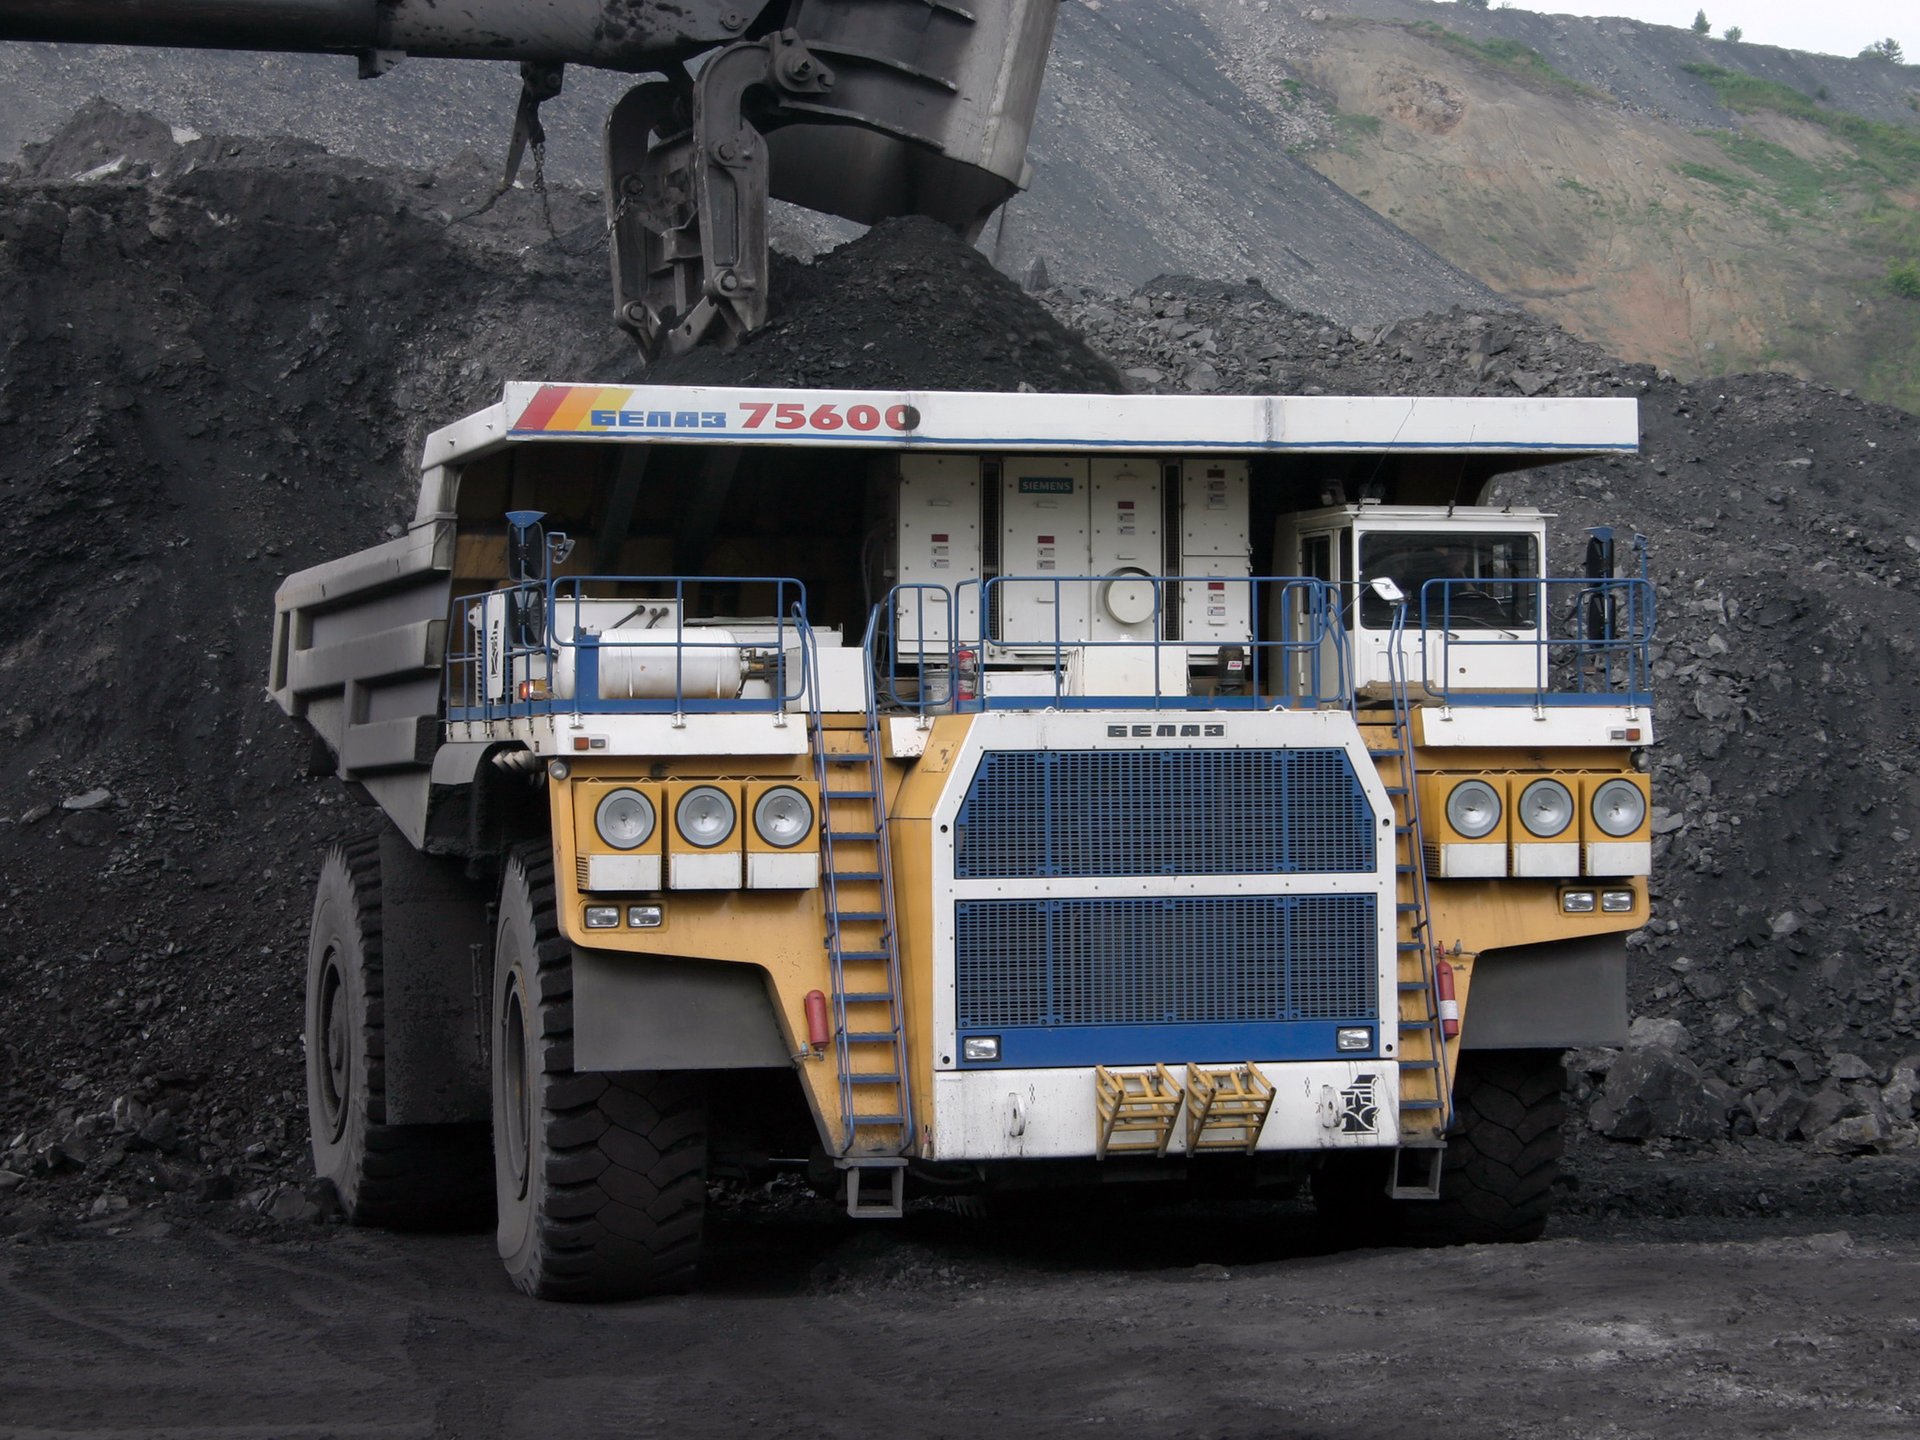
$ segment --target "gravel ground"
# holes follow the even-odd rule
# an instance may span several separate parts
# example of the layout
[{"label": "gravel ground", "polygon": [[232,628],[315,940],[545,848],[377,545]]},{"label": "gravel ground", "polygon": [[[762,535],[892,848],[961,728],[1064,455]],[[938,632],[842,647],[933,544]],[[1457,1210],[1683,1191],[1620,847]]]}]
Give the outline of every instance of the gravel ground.
[{"label": "gravel ground", "polygon": [[[411,463],[426,429],[495,397],[505,377],[633,378],[640,368],[607,321],[591,199],[490,194],[482,171],[390,172],[288,142],[176,141],[166,127],[95,107],[0,185],[0,496],[11,514],[0,554],[0,1233],[52,1242],[105,1227],[189,1223],[248,1234],[328,1219],[328,1197],[308,1185],[298,1032],[305,920],[320,850],[368,823],[334,783],[307,775],[303,741],[261,697],[272,588],[286,572],[379,539],[412,510]],[[1634,965],[1635,1047],[1577,1057],[1575,1083],[1587,1170],[1689,1156],[1726,1181],[1715,1201],[1626,1178],[1603,1185],[1608,1211],[1658,1217],[1681,1205],[1759,1216],[1756,1177],[1784,1165],[1796,1213],[1872,1214],[1907,1181],[1858,1191],[1859,1177],[1914,1155],[1914,827],[1920,747],[1913,720],[1920,530],[1910,495],[1920,441],[1914,417],[1777,375],[1685,386],[1515,316],[1455,312],[1353,331],[1295,312],[1249,287],[1169,280],[1132,295],[1017,291],[958,244],[913,224],[884,227],[805,272],[785,268],[774,326],[730,356],[694,356],[675,378],[986,388],[1639,395],[1645,454],[1510,481],[1508,495],[1559,512],[1561,536],[1607,521],[1648,533],[1662,598],[1657,908]]]}]

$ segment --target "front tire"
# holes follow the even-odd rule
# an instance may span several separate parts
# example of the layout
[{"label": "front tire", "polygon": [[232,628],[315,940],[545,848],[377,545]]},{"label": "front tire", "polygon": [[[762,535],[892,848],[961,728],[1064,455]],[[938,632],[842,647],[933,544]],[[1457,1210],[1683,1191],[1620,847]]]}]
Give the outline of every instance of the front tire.
[{"label": "front tire", "polygon": [[613,1301],[690,1288],[698,1264],[705,1201],[706,1099],[702,1076],[686,1072],[575,1072],[573,1065],[571,948],[558,931],[551,853],[544,844],[521,847],[510,859],[504,876],[496,939],[493,992],[492,1071],[498,1252],[514,1285],[536,1298]]},{"label": "front tire", "polygon": [[309,944],[305,1033],[307,1094],[312,1154],[317,1177],[330,1182],[350,1223],[401,1229],[458,1229],[485,1223],[489,1213],[486,1131],[479,1125],[391,1125],[386,1123],[384,966],[379,840],[369,836],[329,850],[316,889]]},{"label": "front tire", "polygon": [[1428,1244],[1519,1243],[1540,1238],[1550,1218],[1554,1186],[1564,1152],[1565,1068],[1561,1050],[1535,1051],[1470,1051],[1462,1054],[1455,1089],[1456,1127],[1445,1152],[1440,1201],[1409,1203],[1410,1229],[1417,1240]]},{"label": "front tire", "polygon": [[1359,1153],[1333,1156],[1312,1176],[1312,1190],[1322,1223],[1335,1243],[1345,1246],[1399,1244],[1433,1246],[1480,1243],[1524,1243],[1541,1237],[1550,1216],[1554,1185],[1564,1151],[1564,1064],[1560,1050],[1534,1051],[1471,1051],[1461,1054],[1454,1087],[1454,1124],[1448,1135],[1438,1200],[1390,1200],[1386,1194],[1388,1157]]}]

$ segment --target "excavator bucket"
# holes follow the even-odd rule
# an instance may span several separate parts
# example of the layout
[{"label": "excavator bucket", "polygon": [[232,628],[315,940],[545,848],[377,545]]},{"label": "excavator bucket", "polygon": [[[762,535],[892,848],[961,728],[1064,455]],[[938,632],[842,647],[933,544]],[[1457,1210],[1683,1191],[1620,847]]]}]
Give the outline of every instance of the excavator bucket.
[{"label": "excavator bucket", "polygon": [[777,0],[756,10],[744,0],[472,0],[455,7],[423,0],[260,0],[0,0],[0,39],[320,52],[358,56],[363,75],[378,75],[408,55],[519,60],[526,78],[509,169],[538,133],[537,104],[560,87],[560,68],[569,63],[669,78],[637,85],[607,121],[607,184],[616,318],[651,355],[713,340],[728,343],[764,322],[767,307],[766,208],[770,196],[862,223],[911,214],[930,215],[971,239],[1025,181],[1025,156],[1059,0]]}]

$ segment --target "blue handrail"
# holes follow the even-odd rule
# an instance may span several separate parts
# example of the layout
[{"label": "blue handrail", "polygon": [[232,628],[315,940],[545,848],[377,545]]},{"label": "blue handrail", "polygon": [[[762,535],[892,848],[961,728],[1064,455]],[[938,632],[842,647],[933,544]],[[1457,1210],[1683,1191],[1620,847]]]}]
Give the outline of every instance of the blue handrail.
[{"label": "blue handrail", "polygon": [[[1651,650],[1655,620],[1653,585],[1643,577],[1528,577],[1500,580],[1496,588],[1507,598],[1495,604],[1485,594],[1485,582],[1458,578],[1429,580],[1422,587],[1419,603],[1424,641],[1422,679],[1429,693],[1446,703],[1569,705],[1605,703],[1648,704],[1651,698]],[[1532,685],[1512,688],[1452,683],[1463,668],[1472,673],[1472,651],[1531,649]],[[1529,603],[1518,615],[1510,607],[1522,596]],[[1564,633],[1554,634],[1556,615],[1563,617]]]}]

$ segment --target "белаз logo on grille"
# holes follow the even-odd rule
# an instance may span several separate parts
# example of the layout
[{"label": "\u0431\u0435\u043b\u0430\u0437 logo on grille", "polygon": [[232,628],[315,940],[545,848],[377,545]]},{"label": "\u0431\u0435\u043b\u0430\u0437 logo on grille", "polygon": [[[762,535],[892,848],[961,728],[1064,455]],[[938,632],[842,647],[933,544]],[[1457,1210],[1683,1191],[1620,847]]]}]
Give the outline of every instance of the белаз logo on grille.
[{"label": "\u0431\u0435\u043b\u0430\u0437 logo on grille", "polygon": [[1376,1075],[1370,1073],[1356,1076],[1353,1081],[1339,1092],[1339,1128],[1342,1134],[1372,1134],[1377,1132],[1378,1105],[1376,1098]]},{"label": "\u0431\u0435\u043b\u0430\u0437 logo on grille", "polygon": [[1140,724],[1109,724],[1106,728],[1107,738],[1213,738],[1225,736],[1225,725],[1221,723],[1144,723]]}]

